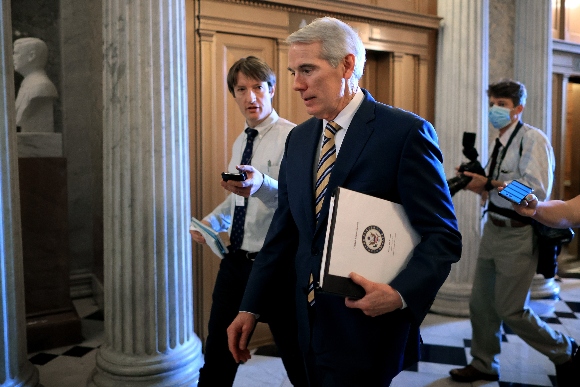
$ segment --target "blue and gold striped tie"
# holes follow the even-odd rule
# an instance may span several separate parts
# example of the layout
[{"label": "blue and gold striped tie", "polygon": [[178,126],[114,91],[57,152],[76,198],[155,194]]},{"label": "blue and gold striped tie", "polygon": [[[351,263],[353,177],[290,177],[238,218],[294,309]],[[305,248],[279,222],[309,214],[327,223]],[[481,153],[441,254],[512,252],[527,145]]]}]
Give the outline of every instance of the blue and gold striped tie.
[{"label": "blue and gold striped tie", "polygon": [[[317,224],[319,219],[332,169],[336,160],[335,134],[341,129],[341,126],[331,120],[325,127],[321,151],[321,156],[318,164],[317,173],[317,179],[315,185],[315,210]],[[314,305],[314,283],[312,273],[310,276],[308,291],[308,301],[311,306]]]}]

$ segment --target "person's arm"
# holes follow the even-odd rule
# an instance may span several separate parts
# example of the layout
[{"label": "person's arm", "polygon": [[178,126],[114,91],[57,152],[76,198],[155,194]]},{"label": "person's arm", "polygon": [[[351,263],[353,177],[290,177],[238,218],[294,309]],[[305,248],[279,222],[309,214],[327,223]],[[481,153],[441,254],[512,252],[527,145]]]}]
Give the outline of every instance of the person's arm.
[{"label": "person's arm", "polygon": [[365,288],[366,295],[357,301],[345,299],[346,306],[361,309],[366,315],[375,316],[401,308],[404,300],[417,321],[422,321],[429,309],[439,289],[447,277],[452,263],[457,262],[461,254],[461,236],[458,229],[452,201],[450,196],[442,166],[442,155],[437,143],[437,137],[433,128],[429,123],[422,121],[422,125],[409,133],[401,157],[400,168],[397,172],[400,197],[411,224],[421,236],[421,241],[415,248],[413,254],[406,267],[388,284],[382,284],[369,281],[355,273],[351,273],[351,279]]},{"label": "person's arm", "polygon": [[504,185],[504,182],[499,180],[494,180],[485,176],[480,175],[469,171],[464,171],[463,173],[465,176],[472,177],[472,179],[464,189],[469,190],[476,193],[481,195],[491,190]]},{"label": "person's arm", "polygon": [[252,313],[246,312],[239,312],[239,313],[227,329],[228,343],[229,349],[237,363],[245,362],[252,357],[247,347],[249,342],[250,336],[254,329],[257,322],[256,318]]},{"label": "person's arm", "polygon": [[230,181],[221,183],[224,188],[234,193],[247,198],[250,196],[258,198],[267,206],[274,209],[278,203],[278,181],[270,176],[259,171],[254,167],[250,165],[239,165],[235,167],[240,171],[246,172],[248,178],[244,181]]},{"label": "person's arm", "polygon": [[224,232],[228,230],[230,226],[232,219],[232,201],[236,199],[233,194],[229,194],[223,202],[218,205],[211,213],[204,217],[201,221],[205,224],[209,225],[214,231],[219,232]]},{"label": "person's arm", "polygon": [[535,194],[530,194],[519,204],[513,204],[514,210],[521,215],[531,217],[539,222],[551,227],[557,228],[580,227],[580,195],[567,201],[555,200],[551,200],[543,202],[539,202]]},{"label": "person's arm", "polygon": [[[202,234],[198,231],[193,229],[190,229],[190,233],[194,242],[201,244],[206,244],[206,241]],[[205,220],[201,220],[201,223],[211,228],[211,225]]]}]

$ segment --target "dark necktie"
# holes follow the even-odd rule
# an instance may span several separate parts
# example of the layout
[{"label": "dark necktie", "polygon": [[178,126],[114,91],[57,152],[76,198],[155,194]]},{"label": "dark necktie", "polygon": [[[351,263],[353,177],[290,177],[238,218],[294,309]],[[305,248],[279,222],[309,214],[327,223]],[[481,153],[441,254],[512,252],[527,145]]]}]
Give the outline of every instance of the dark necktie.
[{"label": "dark necktie", "polygon": [[[247,198],[245,198],[243,207],[236,205],[234,209],[234,214],[232,224],[232,228],[230,236],[230,252],[234,252],[241,247],[244,235],[244,229],[247,205]],[[242,155],[240,165],[251,165],[253,146],[254,140],[258,133],[257,129],[247,128],[245,131],[247,135],[246,145]]]},{"label": "dark necktie", "polygon": [[498,137],[496,140],[494,148],[492,152],[489,171],[488,172],[488,177],[493,179],[494,172],[496,167],[497,159],[499,152],[500,149],[502,145]]},{"label": "dark necktie", "polygon": [[[315,186],[315,204],[316,222],[319,219],[331,172],[333,168],[336,158],[335,134],[341,129],[341,126],[332,121],[327,123],[324,132],[324,136],[321,150],[321,154],[317,169],[317,178]],[[313,275],[311,274],[309,279],[308,294],[307,298],[310,306],[314,305],[314,284]]]}]

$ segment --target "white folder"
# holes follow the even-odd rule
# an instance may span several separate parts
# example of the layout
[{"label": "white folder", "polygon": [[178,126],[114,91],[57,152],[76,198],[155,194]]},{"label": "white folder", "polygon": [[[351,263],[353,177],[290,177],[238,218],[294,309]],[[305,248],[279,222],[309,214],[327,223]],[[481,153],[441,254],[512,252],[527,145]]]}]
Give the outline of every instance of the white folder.
[{"label": "white folder", "polygon": [[362,298],[366,292],[349,278],[350,272],[356,272],[371,281],[388,284],[407,264],[413,253],[414,247],[420,242],[420,237],[411,225],[402,205],[340,187],[330,201],[329,219],[320,273],[320,286],[322,291],[352,298]]},{"label": "white folder", "polygon": [[202,234],[205,239],[207,244],[211,249],[218,257],[222,259],[224,258],[224,254],[228,253],[228,250],[219,234],[212,229],[208,227],[201,222],[197,218],[192,217],[190,226],[190,230],[194,230],[198,231]]}]

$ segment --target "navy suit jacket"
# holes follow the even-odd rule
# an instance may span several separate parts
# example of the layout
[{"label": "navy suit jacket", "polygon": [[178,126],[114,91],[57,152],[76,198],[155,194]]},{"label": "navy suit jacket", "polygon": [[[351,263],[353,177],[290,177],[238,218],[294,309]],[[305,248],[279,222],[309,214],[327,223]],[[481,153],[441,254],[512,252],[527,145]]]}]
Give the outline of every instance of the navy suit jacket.
[{"label": "navy suit jacket", "polygon": [[[316,354],[329,354],[329,361],[351,367],[374,361],[388,350],[393,338],[408,337],[415,350],[406,363],[417,359],[418,328],[450,271],[451,264],[459,260],[461,252],[461,241],[453,206],[442,167],[442,157],[436,133],[431,124],[414,114],[376,102],[367,90],[363,90],[364,98],[347,131],[332,172],[319,223],[315,222],[314,189],[315,160],[322,131],[322,120],[312,118],[294,128],[288,137],[279,175],[279,205],[271,223],[264,246],[255,261],[240,309],[260,314],[268,305],[277,290],[277,271],[293,262],[296,274],[296,304],[301,346],[304,351],[311,349]],[[359,309],[350,309],[345,306],[343,298],[321,293],[316,294],[316,317],[326,329],[321,330],[311,327],[307,302],[307,290],[310,273],[318,280],[328,216],[329,198],[334,189],[339,186],[387,200],[403,205],[412,225],[422,237],[407,266],[390,284],[406,301],[408,308],[376,317],[365,316]],[[393,367],[401,369],[403,354],[399,351],[395,356],[400,362]]]}]

